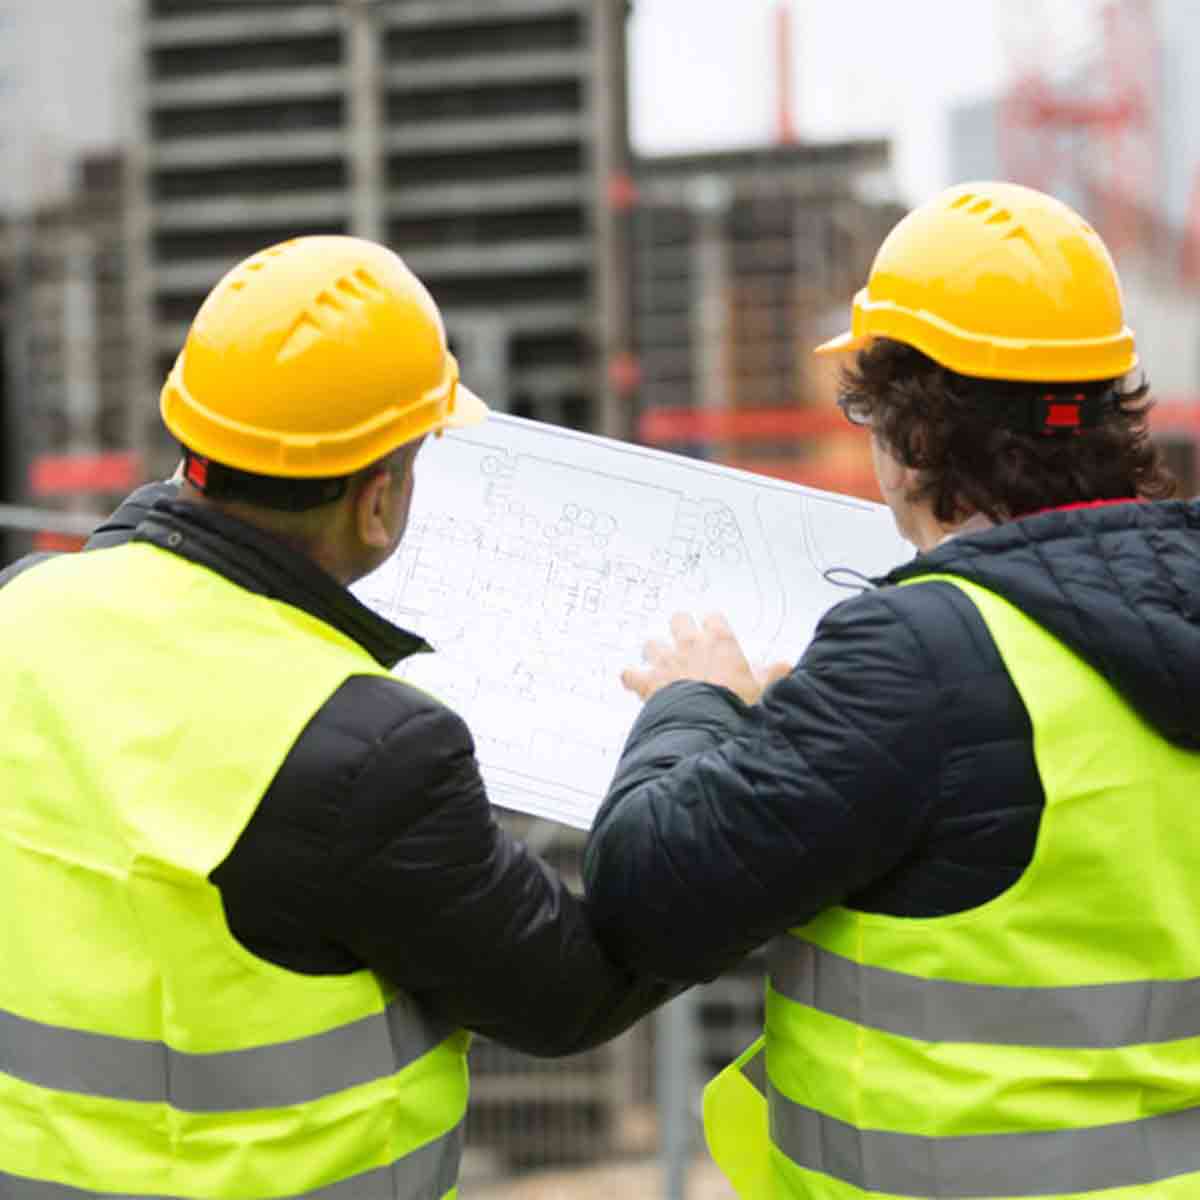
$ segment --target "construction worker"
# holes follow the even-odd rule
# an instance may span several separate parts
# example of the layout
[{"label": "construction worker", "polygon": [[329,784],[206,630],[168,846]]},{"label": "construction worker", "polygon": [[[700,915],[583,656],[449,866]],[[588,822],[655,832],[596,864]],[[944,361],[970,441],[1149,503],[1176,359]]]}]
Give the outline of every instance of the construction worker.
[{"label": "construction worker", "polygon": [[422,439],[485,418],[486,406],[461,383],[433,300],[393,252],[360,239],[315,236],[273,247],[234,268],[204,301],[162,394],[162,419],[183,445],[183,484],[168,485],[138,524],[119,515],[101,538],[124,544],[29,565],[0,588],[0,672],[5,680],[0,768],[0,1196],[140,1196],[243,1199],[302,1196],[436,1200],[455,1195],[467,1092],[467,1029],[541,1056],[574,1053],[618,1033],[670,990],[613,966],[597,945],[586,909],[550,868],[500,829],[491,814],[466,725],[450,708],[390,675],[397,660],[429,647],[359,604],[345,586],[383,562],[403,536]]},{"label": "construction worker", "polygon": [[624,680],[645,702],[589,839],[584,878],[605,945],[633,968],[685,983],[716,976],[767,942],[766,1034],[707,1088],[704,1117],[711,1151],[741,1197],[1180,1197],[1200,1194],[1200,676],[1200,504],[1165,499],[1173,486],[1147,436],[1148,390],[1129,373],[1138,365],[1113,264],[1099,237],[1074,211],[1044,194],[1008,184],[984,183],[955,187],[909,213],[885,240],[853,308],[853,329],[818,350],[848,356],[839,395],[845,414],[869,433],[881,491],[917,556],[827,614],[800,661],[764,688],[723,620],[676,617],[671,642],[653,643]]}]

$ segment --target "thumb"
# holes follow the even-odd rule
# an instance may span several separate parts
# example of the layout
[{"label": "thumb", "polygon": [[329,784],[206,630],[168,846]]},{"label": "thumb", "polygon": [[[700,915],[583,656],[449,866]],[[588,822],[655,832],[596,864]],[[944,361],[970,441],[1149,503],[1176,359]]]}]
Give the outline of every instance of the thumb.
[{"label": "thumb", "polygon": [[791,663],[784,661],[777,661],[767,665],[760,664],[756,668],[755,673],[761,685],[764,690],[774,683],[790,674],[793,668]]}]

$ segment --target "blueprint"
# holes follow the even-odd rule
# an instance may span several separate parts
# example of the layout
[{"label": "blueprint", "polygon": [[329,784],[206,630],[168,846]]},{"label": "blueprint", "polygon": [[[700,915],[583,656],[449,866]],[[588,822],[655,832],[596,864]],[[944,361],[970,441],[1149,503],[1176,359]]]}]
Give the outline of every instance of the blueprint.
[{"label": "blueprint", "polygon": [[360,599],[389,619],[425,637],[437,651],[408,658],[396,672],[459,711],[471,728],[490,798],[497,805],[581,828],[589,827],[641,702],[619,684],[621,669],[638,663],[648,638],[668,638],[668,618],[677,611],[725,613],[752,663],[799,659],[822,613],[854,593],[823,578],[836,567],[874,576],[911,556],[884,506],[519,418],[493,415],[484,425],[428,439],[418,458],[414,501],[407,532],[396,554],[353,588]]}]

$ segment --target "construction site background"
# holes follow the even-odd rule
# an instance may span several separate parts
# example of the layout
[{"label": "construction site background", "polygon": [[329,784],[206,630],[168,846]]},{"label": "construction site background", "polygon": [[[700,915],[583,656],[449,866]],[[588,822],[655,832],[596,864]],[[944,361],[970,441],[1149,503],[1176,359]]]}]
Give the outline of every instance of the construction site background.
[{"label": "construction site background", "polygon": [[[96,75],[75,77],[57,63],[74,33],[37,0],[0,0],[0,124],[11,181],[0,234],[0,565],[33,547],[68,550],[138,482],[170,474],[177,454],[157,420],[157,392],[205,291],[242,256],[298,233],[355,233],[385,241],[404,255],[440,303],[465,378],[498,410],[655,446],[800,483],[878,499],[866,445],[835,410],[836,368],[808,351],[840,328],[881,239],[915,197],[898,196],[887,138],[809,142],[791,112],[790,43],[798,2],[714,6],[769,25],[776,53],[761,74],[776,116],[756,146],[647,157],[630,147],[626,0],[88,0],[88,20],[107,7],[113,92],[125,133],[115,145],[61,162],[30,140],[33,75],[54,75],[68,112],[96,103]],[[1083,1],[1094,36],[1069,62],[1059,61],[1035,4],[1008,4],[1003,33],[1012,68],[998,94],[950,114],[951,178],[1006,177],[1056,191],[1084,211],[1114,248],[1126,286],[1129,315],[1161,401],[1153,422],[1187,494],[1195,494],[1200,377],[1200,137],[1189,117],[1200,105],[1200,8],[1167,0]],[[540,1062],[481,1041],[475,1051],[465,1196],[538,1200],[618,1194],[711,1200],[730,1194],[709,1166],[697,1161],[699,1085],[748,1044],[761,1028],[762,970],[757,958],[695,993],[686,1012],[647,1022],[612,1045],[564,1062]],[[578,885],[581,835],[554,825],[504,818]]]}]

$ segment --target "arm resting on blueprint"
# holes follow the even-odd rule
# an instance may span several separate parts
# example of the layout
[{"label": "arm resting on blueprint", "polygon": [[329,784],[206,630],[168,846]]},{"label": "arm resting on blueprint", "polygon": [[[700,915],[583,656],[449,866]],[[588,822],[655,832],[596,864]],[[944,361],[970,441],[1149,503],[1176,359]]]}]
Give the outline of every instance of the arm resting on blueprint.
[{"label": "arm resting on blueprint", "polygon": [[[658,981],[636,981],[605,957],[584,904],[547,865],[499,827],[492,816],[466,725],[451,711],[439,708],[417,718],[429,724],[418,741],[407,735],[403,759],[390,757],[385,744],[356,784],[360,795],[403,777],[406,787],[430,799],[424,815],[375,849],[346,844],[345,936],[354,951],[381,973],[399,983],[438,1014],[495,1039],[537,1055],[576,1053],[616,1035],[675,991]],[[413,747],[427,747],[414,761]]]},{"label": "arm resting on blueprint", "polygon": [[636,969],[687,982],[715,977],[765,940],[847,898],[896,867],[924,831],[938,792],[942,725],[934,716],[944,701],[927,657],[910,626],[894,613],[896,591],[889,589],[847,601],[824,618],[806,655],[791,673],[768,689],[759,705],[748,707],[729,691],[711,684],[676,682],[653,694],[631,731],[607,798],[598,812],[585,854],[584,877],[601,935],[613,954]]}]

